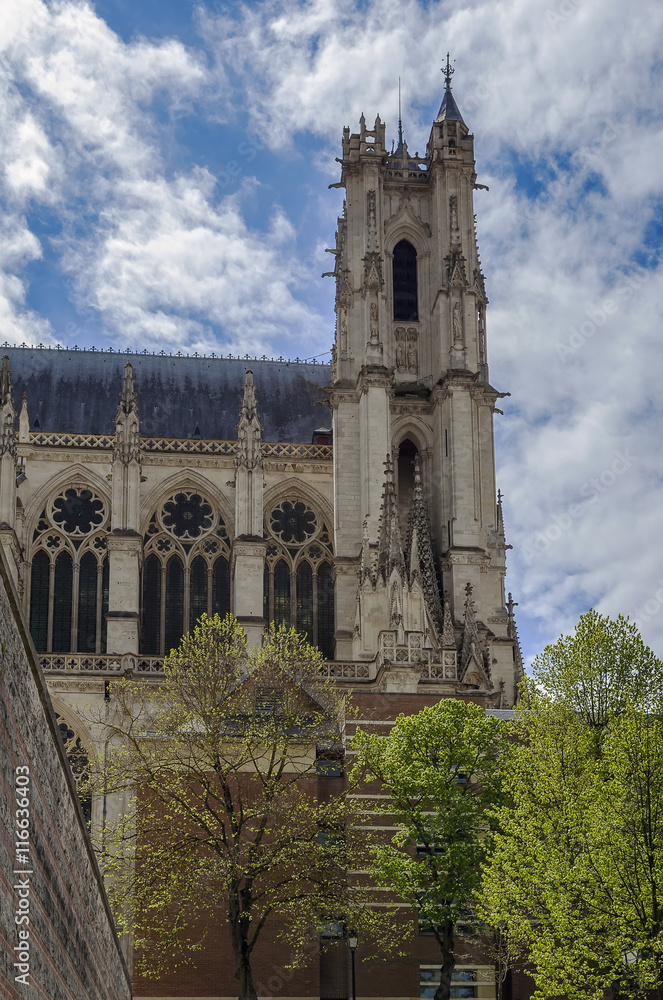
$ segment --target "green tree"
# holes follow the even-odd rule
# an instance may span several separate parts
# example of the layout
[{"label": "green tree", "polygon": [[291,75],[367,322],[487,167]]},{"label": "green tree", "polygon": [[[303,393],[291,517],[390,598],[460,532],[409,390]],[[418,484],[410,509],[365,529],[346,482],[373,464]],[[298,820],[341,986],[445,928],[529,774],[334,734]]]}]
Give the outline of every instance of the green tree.
[{"label": "green tree", "polygon": [[317,798],[316,746],[336,743],[343,714],[343,695],[321,675],[322,655],[291,629],[271,626],[263,647],[247,653],[245,635],[231,615],[223,619],[205,617],[166,659],[162,682],[123,680],[113,686],[114,711],[105,726],[110,749],[106,765],[97,780],[109,791],[137,789],[134,809],[104,830],[102,860],[109,878],[110,895],[121,929],[133,932],[139,949],[139,969],[152,976],[183,960],[201,943],[194,929],[226,917],[234,959],[240,1000],[256,998],[251,963],[253,950],[269,918],[275,915],[296,959],[304,953],[322,919],[347,907],[345,869],[345,806],[342,794]]},{"label": "green tree", "polygon": [[359,731],[351,743],[358,756],[352,775],[355,782],[373,782],[376,794],[387,794],[390,800],[372,799],[370,808],[391,816],[399,829],[389,842],[374,845],[370,873],[375,882],[390,889],[417,911],[422,927],[431,930],[441,949],[440,981],[434,1000],[448,1000],[455,963],[454,932],[457,924],[471,906],[481,877],[480,867],[490,848],[493,808],[500,802],[501,788],[499,761],[500,723],[478,706],[447,698],[413,716],[400,715],[386,738]]},{"label": "green tree", "polygon": [[486,920],[504,927],[507,937],[528,950],[540,999],[566,994],[570,1000],[599,1000],[605,996],[638,997],[646,987],[663,996],[663,725],[654,705],[663,666],[642,643],[634,627],[622,618],[612,622],[591,612],[581,618],[576,634],[548,647],[534,665],[532,681],[526,687],[505,763],[506,804],[498,811],[499,830],[492,855],[486,862],[481,911]]}]

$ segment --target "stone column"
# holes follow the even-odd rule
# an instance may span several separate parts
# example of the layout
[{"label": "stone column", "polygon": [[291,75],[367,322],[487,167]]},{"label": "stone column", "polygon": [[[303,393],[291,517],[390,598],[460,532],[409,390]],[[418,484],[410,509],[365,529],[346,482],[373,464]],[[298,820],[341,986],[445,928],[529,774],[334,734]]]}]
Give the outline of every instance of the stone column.
[{"label": "stone column", "polygon": [[235,538],[232,551],[231,568],[233,584],[233,612],[244,628],[250,646],[260,645],[265,624],[263,613],[263,589],[266,543],[263,538],[263,507],[264,473],[261,442],[261,427],[258,416],[257,403],[252,372],[247,370],[239,421],[237,426],[238,438],[235,483]]},{"label": "stone column", "polygon": [[127,362],[116,420],[116,433],[113,451],[111,533],[108,539],[109,567],[109,609],[107,615],[107,652],[112,653],[139,653],[140,603],[140,570],[142,547],[140,532],[140,485],[141,479],[139,421],[132,365]]}]

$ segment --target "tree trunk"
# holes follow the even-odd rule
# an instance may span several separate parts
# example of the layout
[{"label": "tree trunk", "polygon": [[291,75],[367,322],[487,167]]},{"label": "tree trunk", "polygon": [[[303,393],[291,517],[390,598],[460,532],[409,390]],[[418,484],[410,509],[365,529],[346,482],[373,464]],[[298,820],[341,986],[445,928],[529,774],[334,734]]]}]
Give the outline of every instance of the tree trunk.
[{"label": "tree trunk", "polygon": [[438,938],[442,952],[442,962],[440,972],[440,984],[436,991],[434,1000],[450,1000],[451,979],[455,965],[453,925],[452,921],[447,921],[440,928]]},{"label": "tree trunk", "polygon": [[250,951],[248,945],[249,913],[243,913],[236,898],[231,897],[229,911],[230,931],[235,964],[235,976],[238,981],[238,1000],[258,1000],[253,979],[250,958]]}]

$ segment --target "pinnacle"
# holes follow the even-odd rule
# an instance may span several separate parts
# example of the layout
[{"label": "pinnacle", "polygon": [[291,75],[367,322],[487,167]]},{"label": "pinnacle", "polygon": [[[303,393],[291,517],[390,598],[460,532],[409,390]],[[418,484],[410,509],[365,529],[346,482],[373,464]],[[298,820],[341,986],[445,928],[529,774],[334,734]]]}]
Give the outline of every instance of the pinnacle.
[{"label": "pinnacle", "polygon": [[445,121],[459,121],[464,125],[464,121],[453,96],[451,92],[451,77],[454,71],[450,64],[450,55],[448,52],[446,66],[441,69],[445,76],[445,93],[437,116],[434,122],[439,123]]},{"label": "pinnacle", "polygon": [[4,405],[9,399],[11,392],[11,384],[10,379],[11,373],[9,367],[9,359],[8,355],[4,355],[2,359],[2,365],[0,371],[0,405]]}]

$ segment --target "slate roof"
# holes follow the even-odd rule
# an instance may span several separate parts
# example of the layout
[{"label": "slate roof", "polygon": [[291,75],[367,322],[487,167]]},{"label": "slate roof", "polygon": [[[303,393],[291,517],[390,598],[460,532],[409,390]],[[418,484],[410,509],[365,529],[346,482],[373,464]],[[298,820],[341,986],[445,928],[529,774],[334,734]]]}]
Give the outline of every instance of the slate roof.
[{"label": "slate roof", "polygon": [[310,443],[314,429],[331,426],[330,410],[320,404],[327,397],[322,388],[330,383],[330,365],[282,361],[272,361],[48,349],[5,347],[0,352],[9,356],[14,405],[18,413],[26,390],[31,429],[56,432],[105,434],[113,432],[125,362],[133,364],[142,436],[235,440],[246,369],[253,370],[264,441]]},{"label": "slate roof", "polygon": [[459,121],[465,125],[460,112],[450,89],[446,89],[435,123],[445,121]]}]

